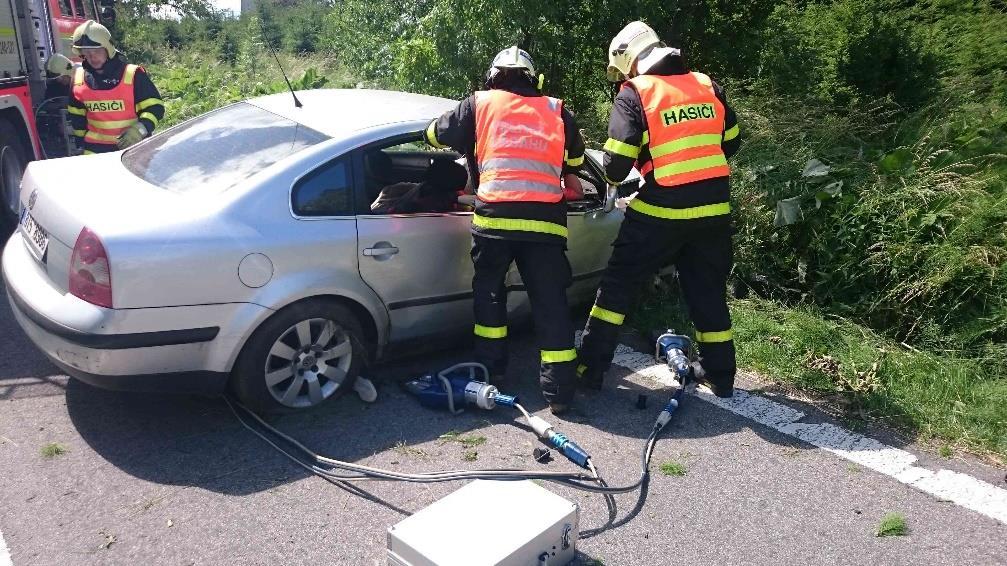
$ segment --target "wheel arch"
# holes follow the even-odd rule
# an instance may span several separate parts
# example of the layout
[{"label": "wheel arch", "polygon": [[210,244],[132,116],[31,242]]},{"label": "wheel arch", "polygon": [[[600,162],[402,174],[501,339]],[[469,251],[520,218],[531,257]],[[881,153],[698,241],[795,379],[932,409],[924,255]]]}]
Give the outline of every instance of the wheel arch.
[{"label": "wheel arch", "polygon": [[231,371],[233,371],[238,361],[255,332],[267,322],[287,310],[312,301],[323,301],[337,304],[346,308],[354,315],[362,327],[367,343],[367,362],[371,362],[380,357],[383,349],[382,337],[378,330],[378,326],[373,314],[361,302],[345,296],[334,294],[318,294],[296,299],[277,308],[247,332],[242,341],[241,346],[234,355],[230,365]]},{"label": "wheel arch", "polygon": [[9,123],[19,134],[18,138],[21,146],[29,162],[38,158],[35,141],[30,132],[28,126],[28,117],[20,99],[13,95],[0,95],[0,119]]}]

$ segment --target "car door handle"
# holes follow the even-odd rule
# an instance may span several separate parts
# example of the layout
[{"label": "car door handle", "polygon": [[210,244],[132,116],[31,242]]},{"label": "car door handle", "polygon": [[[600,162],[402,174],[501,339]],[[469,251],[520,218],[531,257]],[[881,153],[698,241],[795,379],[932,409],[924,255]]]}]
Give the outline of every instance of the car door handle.
[{"label": "car door handle", "polygon": [[377,247],[367,248],[363,249],[363,256],[374,257],[388,256],[396,254],[400,251],[398,248],[390,245],[382,246],[378,243]]}]

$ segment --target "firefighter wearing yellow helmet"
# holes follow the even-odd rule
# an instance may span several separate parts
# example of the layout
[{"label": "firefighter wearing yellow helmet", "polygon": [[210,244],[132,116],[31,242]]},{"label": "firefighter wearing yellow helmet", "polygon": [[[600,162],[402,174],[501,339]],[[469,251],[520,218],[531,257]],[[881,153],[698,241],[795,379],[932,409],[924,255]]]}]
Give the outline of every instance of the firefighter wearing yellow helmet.
[{"label": "firefighter wearing yellow helmet", "polygon": [[616,348],[619,330],[627,315],[637,289],[661,267],[670,263],[675,265],[682,293],[695,328],[701,359],[693,367],[698,379],[706,382],[717,396],[731,397],[736,369],[733,335],[726,297],[726,281],[732,266],[732,251],[728,157],[736,152],[741,142],[735,112],[729,107],[723,89],[703,73],[689,71],[679,49],[667,47],[647,24],[638,21],[628,24],[609,44],[608,80],[623,83],[614,101],[604,159],[605,173],[610,184],[619,185],[636,165],[644,179],[627,192],[634,192],[584,331],[577,369],[580,387],[600,388]]},{"label": "firefighter wearing yellow helmet", "polygon": [[113,47],[109,30],[93,20],[89,20],[77,27],[73,35],[72,52],[83,59],[83,64],[74,72],[68,109],[78,148],[86,154],[108,152],[126,148],[140,141],[152,133],[164,115],[164,107],[158,90],[142,67],[127,63],[123,55]]}]

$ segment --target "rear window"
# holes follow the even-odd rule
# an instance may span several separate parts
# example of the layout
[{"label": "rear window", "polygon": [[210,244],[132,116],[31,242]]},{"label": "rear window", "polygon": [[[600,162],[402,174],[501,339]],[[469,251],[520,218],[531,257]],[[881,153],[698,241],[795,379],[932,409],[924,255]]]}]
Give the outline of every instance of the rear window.
[{"label": "rear window", "polygon": [[210,188],[223,190],[282,159],[327,139],[324,135],[298,123],[246,103],[238,103],[198,117],[148,140],[124,152],[122,159],[125,166],[134,174],[148,182],[168,190],[181,193]]}]

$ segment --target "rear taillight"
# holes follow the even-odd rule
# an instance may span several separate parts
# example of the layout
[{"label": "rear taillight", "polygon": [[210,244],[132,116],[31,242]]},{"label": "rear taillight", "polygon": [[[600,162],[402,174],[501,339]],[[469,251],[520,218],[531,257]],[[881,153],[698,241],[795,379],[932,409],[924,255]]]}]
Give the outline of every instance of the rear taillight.
[{"label": "rear taillight", "polygon": [[100,240],[95,234],[85,227],[80,233],[73,249],[70,265],[69,290],[71,294],[90,303],[107,308],[112,308],[112,293],[110,267],[107,254]]}]

